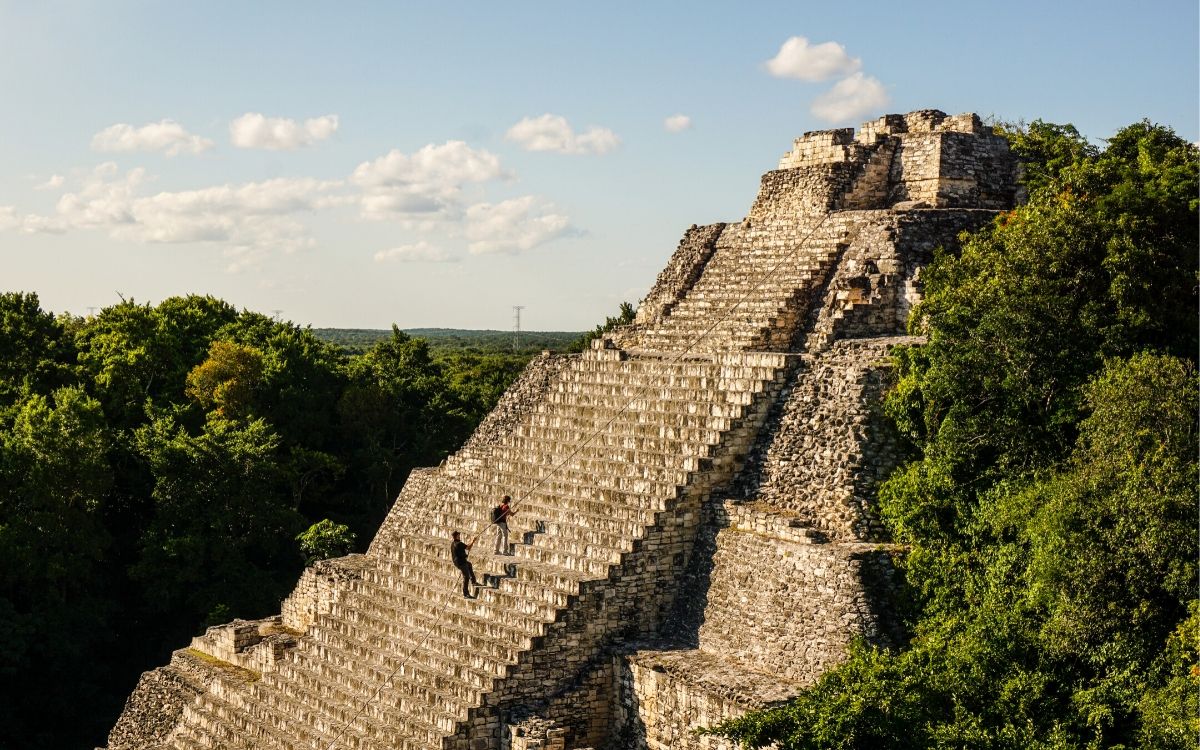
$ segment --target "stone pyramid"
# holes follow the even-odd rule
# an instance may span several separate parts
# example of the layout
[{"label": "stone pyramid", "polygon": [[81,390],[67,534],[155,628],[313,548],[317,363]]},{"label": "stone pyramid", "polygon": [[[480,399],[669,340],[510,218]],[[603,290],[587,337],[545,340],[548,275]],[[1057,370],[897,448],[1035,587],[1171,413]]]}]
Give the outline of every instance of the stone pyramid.
[{"label": "stone pyramid", "polygon": [[[888,383],[888,350],[905,338],[908,313],[921,296],[921,273],[937,246],[953,247],[960,232],[981,227],[1018,201],[1018,166],[1007,145],[976,117],[928,110],[886,116],[854,129],[807,132],[767,175],[745,220],[690,228],[629,325],[575,356],[546,354],[534,360],[464,447],[439,467],[414,471],[367,552],[309,567],[276,617],[212,627],[163,666],[144,674],[109,737],[109,749],[269,748],[277,750],[723,748],[729,743],[695,735],[691,729],[786,700],[840,661],[851,638],[889,644],[900,637],[889,614],[893,554],[874,515],[874,488],[899,459],[897,446],[874,404]],[[449,533],[485,534],[471,557],[487,584],[474,599],[464,598],[449,553]],[[488,554],[490,509],[504,493],[516,499],[512,555]]]}]

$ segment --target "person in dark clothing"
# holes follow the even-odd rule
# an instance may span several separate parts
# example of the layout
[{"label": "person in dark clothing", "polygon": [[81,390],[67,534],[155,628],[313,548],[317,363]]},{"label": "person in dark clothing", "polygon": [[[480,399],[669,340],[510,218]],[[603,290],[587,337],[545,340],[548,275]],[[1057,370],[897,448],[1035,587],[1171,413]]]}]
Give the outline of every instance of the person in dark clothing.
[{"label": "person in dark clothing", "polygon": [[468,559],[469,552],[474,543],[468,544],[461,541],[459,532],[455,530],[452,534],[452,542],[451,549],[453,565],[463,574],[463,597],[471,598],[469,585],[481,586],[476,579],[472,565]]}]

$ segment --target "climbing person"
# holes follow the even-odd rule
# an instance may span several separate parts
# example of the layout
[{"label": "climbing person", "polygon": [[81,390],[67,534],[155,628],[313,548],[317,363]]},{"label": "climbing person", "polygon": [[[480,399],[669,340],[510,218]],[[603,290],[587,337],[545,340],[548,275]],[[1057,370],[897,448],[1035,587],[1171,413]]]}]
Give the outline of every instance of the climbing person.
[{"label": "climbing person", "polygon": [[497,530],[495,551],[496,555],[510,555],[509,538],[509,530],[507,522],[508,518],[517,515],[510,507],[511,496],[504,495],[500,504],[493,509],[493,516],[492,520]]},{"label": "climbing person", "polygon": [[461,541],[459,531],[453,531],[451,549],[453,565],[463,574],[463,595],[467,598],[472,598],[468,585],[481,586],[476,579],[472,565],[468,559],[468,554],[474,542],[468,544]]}]

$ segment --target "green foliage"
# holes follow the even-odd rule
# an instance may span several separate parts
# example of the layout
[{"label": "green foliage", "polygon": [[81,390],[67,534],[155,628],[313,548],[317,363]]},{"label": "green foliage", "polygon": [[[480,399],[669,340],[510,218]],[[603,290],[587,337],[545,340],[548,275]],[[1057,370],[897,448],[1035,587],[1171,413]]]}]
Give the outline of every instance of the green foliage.
[{"label": "green foliage", "polygon": [[110,639],[108,629],[115,607],[108,594],[107,568],[112,540],[103,519],[112,485],[111,439],[99,404],[76,388],[61,388],[48,397],[32,393],[14,407],[11,420],[0,433],[0,575],[0,704],[7,708],[0,737],[25,737],[24,747],[51,744],[56,728],[43,722],[45,705],[54,705],[59,720],[95,722],[89,704],[103,698],[103,676],[77,668],[96,649],[105,647]]},{"label": "green foliage", "polygon": [[885,408],[921,451],[921,459],[899,470],[880,490],[881,512],[896,539],[911,546],[902,568],[918,606],[907,647],[893,652],[857,645],[843,664],[788,706],[727,723],[718,730],[755,748],[776,740],[781,748],[869,747],[1008,748],[1195,747],[1200,666],[1197,650],[1197,413],[1196,348],[1197,151],[1168,130],[1144,122],[1124,129],[1097,153],[1069,127],[1037,123],[1011,138],[1026,158],[1031,201],[967,240],[960,256],[939,255],[928,270],[924,300],[913,321],[929,343],[897,353],[900,380]]},{"label": "green foliage", "polygon": [[[400,329],[411,337],[425,339],[435,355],[462,353],[479,355],[498,354],[517,354],[527,358],[543,350],[564,350],[580,336],[579,332],[537,331],[520,331],[517,352],[513,351],[513,331],[434,328]],[[317,328],[312,331],[318,338],[331,343],[350,354],[361,354],[376,344],[391,337],[391,330]]]},{"label": "green foliage", "polygon": [[71,365],[74,358],[74,347],[61,322],[40,309],[37,294],[11,293],[0,293],[0,409],[19,398],[22,388],[45,395],[54,388],[68,383],[72,380]]},{"label": "green foliage", "polygon": [[1038,119],[1031,123],[1017,122],[1003,122],[994,124],[995,132],[1008,138],[1011,147],[1021,160],[1024,170],[1023,183],[1028,191],[1032,192],[1054,183],[1062,170],[1076,164],[1086,158],[1094,157],[1099,151],[1072,125],[1048,123]]},{"label": "green foliage", "polygon": [[290,542],[302,526],[302,519],[294,508],[279,463],[279,438],[265,421],[234,422],[212,414],[198,434],[192,434],[170,416],[161,417],[136,431],[137,450],[149,464],[154,480],[155,513],[142,538],[140,559],[132,574],[143,584],[150,605],[161,615],[195,621],[222,603],[233,611],[258,615],[287,591],[294,552]]},{"label": "green foliage", "polygon": [[305,558],[305,564],[310,565],[317,561],[346,555],[354,546],[355,536],[346,525],[335,523],[329,519],[323,519],[310,527],[296,537],[301,551]]},{"label": "green foliage", "polygon": [[262,353],[254,348],[224,341],[214,341],[210,346],[208,359],[195,367],[187,376],[186,394],[206,409],[214,409],[218,415],[228,418],[236,418],[248,414],[255,402],[256,391],[261,387],[264,366]]},{"label": "green foliage", "polygon": [[469,426],[460,405],[446,386],[442,369],[431,357],[427,343],[410,337],[394,327],[393,336],[352,361],[348,369],[349,383],[337,407],[344,429],[343,438],[352,448],[353,466],[366,478],[369,495],[378,499],[381,508],[387,508],[410,469],[419,464],[438,463],[469,434]]},{"label": "green foliage", "polygon": [[604,323],[597,325],[595,329],[582,335],[568,346],[567,352],[582,352],[590,346],[592,341],[621,326],[630,324],[634,321],[636,314],[636,308],[632,303],[622,302],[619,307],[617,316],[608,316]]},{"label": "green foliage", "polygon": [[40,310],[36,295],[0,294],[0,651],[0,702],[12,709],[0,724],[0,747],[55,747],[100,745],[140,672],[163,662],[164,655],[206,625],[276,612],[306,560],[350,551],[356,540],[371,537],[412,466],[435,464],[464,440],[529,357],[464,351],[435,357],[426,342],[398,332],[356,357],[302,328],[201,296],[170,298],[155,306],[126,301],[85,319],[53,316]]}]

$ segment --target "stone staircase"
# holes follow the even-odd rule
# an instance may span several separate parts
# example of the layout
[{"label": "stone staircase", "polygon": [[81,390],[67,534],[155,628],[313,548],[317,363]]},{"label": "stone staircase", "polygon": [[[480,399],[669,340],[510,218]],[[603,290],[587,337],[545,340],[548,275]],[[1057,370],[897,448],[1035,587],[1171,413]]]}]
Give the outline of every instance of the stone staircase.
[{"label": "stone staircase", "polygon": [[[489,447],[461,456],[405,485],[394,512],[331,604],[310,618],[296,648],[241,690],[209,692],[187,708],[167,747],[362,748],[434,748],[458,734],[462,748],[481,734],[471,721],[506,682],[521,683],[522,661],[534,649],[548,653],[562,640],[580,664],[625,630],[631,612],[654,600],[654,577],[627,575],[621,564],[635,558],[670,513],[695,502],[698,489],[728,478],[747,453],[752,436],[784,379],[788,356],[753,353],[692,358],[634,357],[603,347],[571,361],[509,433]],[[472,556],[488,585],[472,600],[460,596],[461,577],[449,561],[449,533],[458,529],[472,535],[484,529],[490,507],[505,493],[516,498],[512,555],[490,555],[491,538],[481,538]],[[587,595],[621,600],[600,617],[571,616],[571,606]],[[649,623],[670,606],[665,599],[642,616]],[[500,730],[494,715],[484,733]],[[613,582],[630,584],[626,595]]]}]

